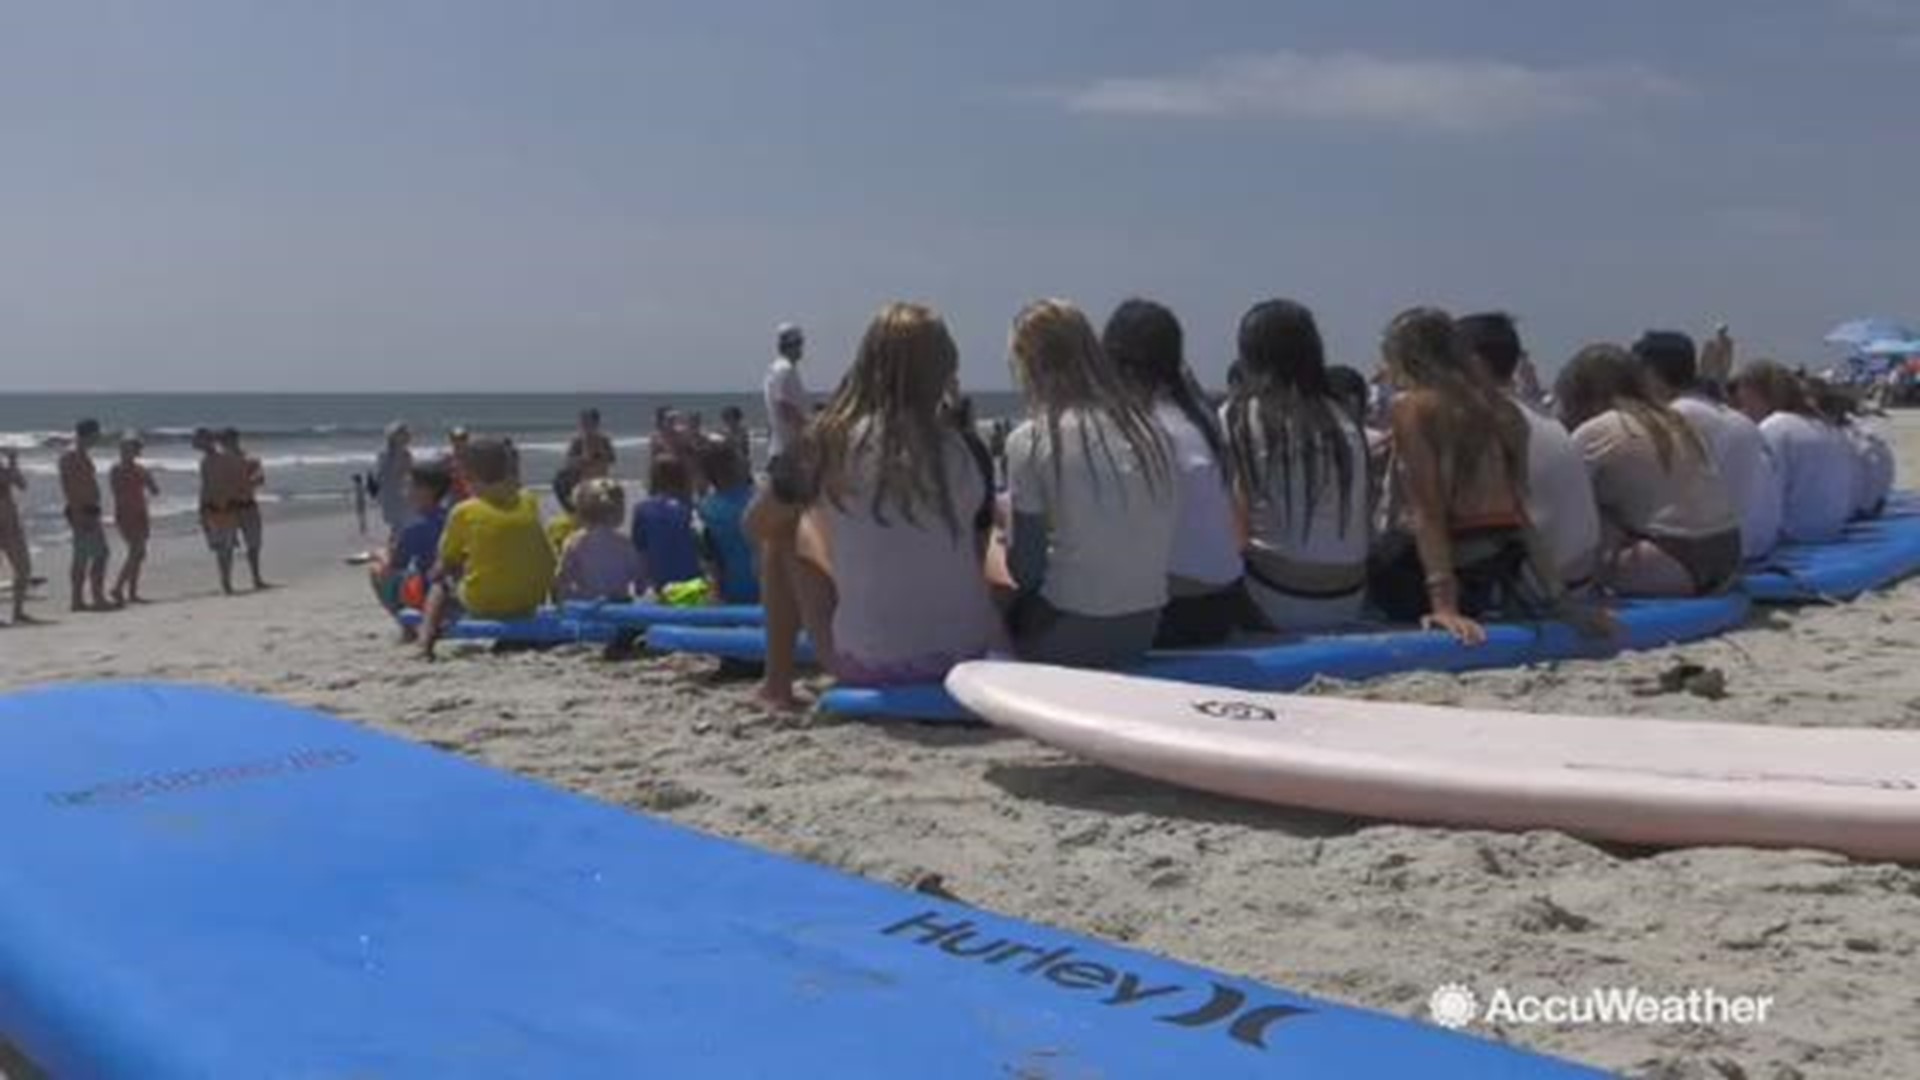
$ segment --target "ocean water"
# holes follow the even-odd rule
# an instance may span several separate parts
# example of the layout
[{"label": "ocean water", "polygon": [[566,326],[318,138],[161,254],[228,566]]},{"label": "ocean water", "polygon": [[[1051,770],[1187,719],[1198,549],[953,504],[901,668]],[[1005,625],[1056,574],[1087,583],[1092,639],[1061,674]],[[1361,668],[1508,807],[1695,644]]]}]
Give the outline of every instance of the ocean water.
[{"label": "ocean water", "polygon": [[[56,460],[70,443],[73,426],[82,417],[100,420],[108,438],[93,452],[103,474],[117,457],[117,432],[138,431],[147,447],[142,460],[154,473],[162,492],[153,504],[155,531],[189,531],[197,526],[198,461],[188,442],[195,426],[239,428],[248,451],[262,460],[267,476],[261,503],[270,517],[302,513],[333,513],[351,505],[352,476],[371,470],[389,422],[402,419],[411,426],[417,458],[445,446],[448,429],[463,425],[477,434],[511,437],[521,449],[529,482],[540,483],[557,470],[582,408],[597,407],[621,457],[617,475],[635,482],[645,476],[647,438],[662,407],[701,413],[711,428],[728,404],[742,408],[760,446],[764,436],[764,410],[759,393],[743,394],[286,395],[264,394],[0,394],[0,449],[16,449],[30,485],[21,506],[28,531],[39,547],[64,532]],[[1011,415],[1014,399],[1003,394],[975,398],[981,417]]]}]

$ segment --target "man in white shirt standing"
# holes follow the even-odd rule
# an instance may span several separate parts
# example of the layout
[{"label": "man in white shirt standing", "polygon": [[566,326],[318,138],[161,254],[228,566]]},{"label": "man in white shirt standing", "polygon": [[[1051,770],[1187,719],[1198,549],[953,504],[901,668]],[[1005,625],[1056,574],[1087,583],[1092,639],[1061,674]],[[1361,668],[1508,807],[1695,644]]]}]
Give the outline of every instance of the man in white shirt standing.
[{"label": "man in white shirt standing", "polygon": [[[1601,525],[1593,485],[1583,455],[1562,423],[1541,411],[1536,402],[1537,386],[1529,394],[1516,385],[1516,379],[1529,364],[1512,318],[1504,313],[1492,312],[1465,316],[1455,321],[1459,335],[1492,380],[1516,402],[1529,427],[1526,510],[1560,572],[1563,585],[1571,592],[1585,590],[1592,582],[1600,545]],[[1526,382],[1534,383],[1529,370]]]},{"label": "man in white shirt standing", "polygon": [[[796,663],[795,656],[802,611],[796,591],[799,581],[798,540],[801,518],[811,494],[811,480],[801,449],[809,417],[809,403],[798,368],[804,349],[804,335],[799,325],[783,322],[776,331],[776,355],[762,385],[770,432],[770,454],[766,483],[756,495],[744,518],[745,529],[758,545],[767,642],[764,677],[760,695],[765,704],[783,710],[801,707],[792,694]],[[827,628],[813,628],[818,636],[827,634]]]},{"label": "man in white shirt standing", "polygon": [[[1757,424],[1739,412],[1707,396],[1702,382],[1694,342],[1687,334],[1671,331],[1648,331],[1632,347],[1655,394],[1686,419],[1707,448],[1726,485],[1741,523],[1743,558],[1749,561],[1768,555],[1778,543],[1782,527],[1784,482]],[[1714,361],[1715,371],[1731,363],[1731,341],[1723,327],[1716,335],[1712,351],[1725,354]]]}]

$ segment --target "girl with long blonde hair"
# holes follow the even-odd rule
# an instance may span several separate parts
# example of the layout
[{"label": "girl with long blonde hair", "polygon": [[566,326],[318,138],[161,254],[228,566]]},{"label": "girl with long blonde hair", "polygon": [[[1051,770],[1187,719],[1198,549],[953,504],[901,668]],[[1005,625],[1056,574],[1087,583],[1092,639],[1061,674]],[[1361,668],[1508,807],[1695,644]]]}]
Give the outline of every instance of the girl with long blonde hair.
[{"label": "girl with long blonde hair", "polygon": [[1472,361],[1450,315],[1435,308],[1413,308],[1388,324],[1381,349],[1386,372],[1396,391],[1389,408],[1391,443],[1386,527],[1368,561],[1371,602],[1391,619],[1420,621],[1423,626],[1444,631],[1471,645],[1486,640],[1480,616],[1495,613],[1529,617],[1560,606],[1560,578],[1528,517],[1524,500],[1529,432],[1524,417]]},{"label": "girl with long blonde hair", "polygon": [[1009,569],[1018,593],[1009,618],[1016,651],[1031,660],[1077,666],[1110,667],[1136,662],[1151,647],[1169,594],[1168,576],[1177,516],[1179,479],[1170,442],[1147,401],[1135,391],[1107,355],[1083,312],[1064,300],[1041,300],[1027,306],[1013,322],[1009,362],[1030,417],[1007,439],[1012,515]]},{"label": "girl with long blonde hair", "polygon": [[[999,620],[982,570],[993,495],[990,466],[946,414],[959,369],[957,347],[938,313],[920,304],[890,303],[872,318],[849,373],[808,430],[804,452],[812,471],[809,506],[801,526],[794,582],[800,611],[821,663],[841,681],[864,686],[937,681],[956,663],[984,655],[1001,641]],[[774,696],[791,693],[791,685],[769,687]]]},{"label": "girl with long blonde hair", "polygon": [[1730,492],[1706,446],[1683,415],[1657,400],[1643,370],[1627,350],[1611,344],[1584,347],[1562,370],[1554,390],[1561,417],[1587,464],[1602,522],[1600,582],[1625,596],[1689,596],[1718,592],[1731,584],[1743,563],[1740,527]]}]

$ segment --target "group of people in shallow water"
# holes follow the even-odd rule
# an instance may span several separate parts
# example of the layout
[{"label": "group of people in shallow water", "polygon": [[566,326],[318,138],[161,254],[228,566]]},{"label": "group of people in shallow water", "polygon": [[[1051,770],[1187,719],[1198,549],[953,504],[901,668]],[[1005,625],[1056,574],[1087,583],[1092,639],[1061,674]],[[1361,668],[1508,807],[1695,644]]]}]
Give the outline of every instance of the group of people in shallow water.
[{"label": "group of people in shallow water", "polygon": [[1779,543],[1835,540],[1850,519],[1879,512],[1892,486],[1892,453],[1843,393],[1766,360],[1732,372],[1732,341],[1720,331],[1701,356],[1685,334],[1650,331],[1630,348],[1602,343],[1579,350],[1543,394],[1511,317],[1413,308],[1387,324],[1376,379],[1330,363],[1313,313],[1279,298],[1257,304],[1242,317],[1226,400],[1209,400],[1187,364],[1180,321],[1161,303],[1126,301],[1099,330],[1071,302],[1038,300],[1013,321],[1008,357],[1026,417],[991,448],[980,439],[958,382],[958,350],[940,315],[922,304],[890,303],[873,318],[838,389],[814,407],[800,378],[805,336],[783,325],[764,385],[771,456],[756,488],[743,424],[695,437],[663,418],[652,444],[648,493],[623,536],[624,500],[597,414],[585,413],[555,487],[563,515],[544,526],[510,443],[476,439],[457,454],[455,476],[438,466],[411,471],[410,512],[374,577],[389,607],[426,606],[425,647],[460,612],[509,619],[555,599],[616,599],[652,591],[667,602],[765,603],[768,644],[762,698],[792,706],[797,637],[804,628],[823,667],[842,681],[869,686],[936,680],[956,663],[997,651],[1066,666],[1125,667],[1156,647],[1200,647],[1248,633],[1338,630],[1370,620],[1415,623],[1479,643],[1485,618],[1563,618],[1593,634],[1611,633],[1606,598],[1693,596],[1724,590]]},{"label": "group of people in shallow water", "polygon": [[[141,459],[145,444],[137,433],[125,432],[118,441],[118,459],[108,470],[105,491],[93,453],[103,440],[101,423],[91,418],[77,421],[71,442],[58,459],[58,473],[71,540],[70,583],[72,611],[107,611],[146,601],[139,591],[152,532],[151,498],[161,493],[160,484]],[[199,454],[200,525],[216,563],[222,590],[231,595],[234,557],[243,548],[255,590],[269,588],[260,571],[264,530],[257,496],[266,481],[262,463],[243,448],[239,430],[199,428],[193,433],[192,446]],[[11,603],[14,624],[32,622],[25,609],[32,577],[32,558],[15,497],[29,485],[13,450],[0,459],[0,555],[12,566]],[[113,526],[126,548],[119,572],[108,587],[113,553],[107,531],[109,493]]]}]

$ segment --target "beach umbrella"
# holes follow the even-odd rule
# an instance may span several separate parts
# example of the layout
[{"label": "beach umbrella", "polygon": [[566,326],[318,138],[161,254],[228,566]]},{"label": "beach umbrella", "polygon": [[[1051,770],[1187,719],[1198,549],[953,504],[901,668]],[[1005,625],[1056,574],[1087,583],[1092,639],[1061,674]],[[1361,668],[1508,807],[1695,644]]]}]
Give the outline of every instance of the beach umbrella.
[{"label": "beach umbrella", "polygon": [[1858,350],[1863,356],[1874,357],[1897,357],[1920,356],[1920,338],[1875,340],[1862,346]]},{"label": "beach umbrella", "polygon": [[1885,318],[1864,318],[1847,321],[1837,326],[1823,339],[1828,343],[1858,349],[1873,343],[1887,341],[1909,341],[1920,337],[1914,330],[1894,320]]}]

